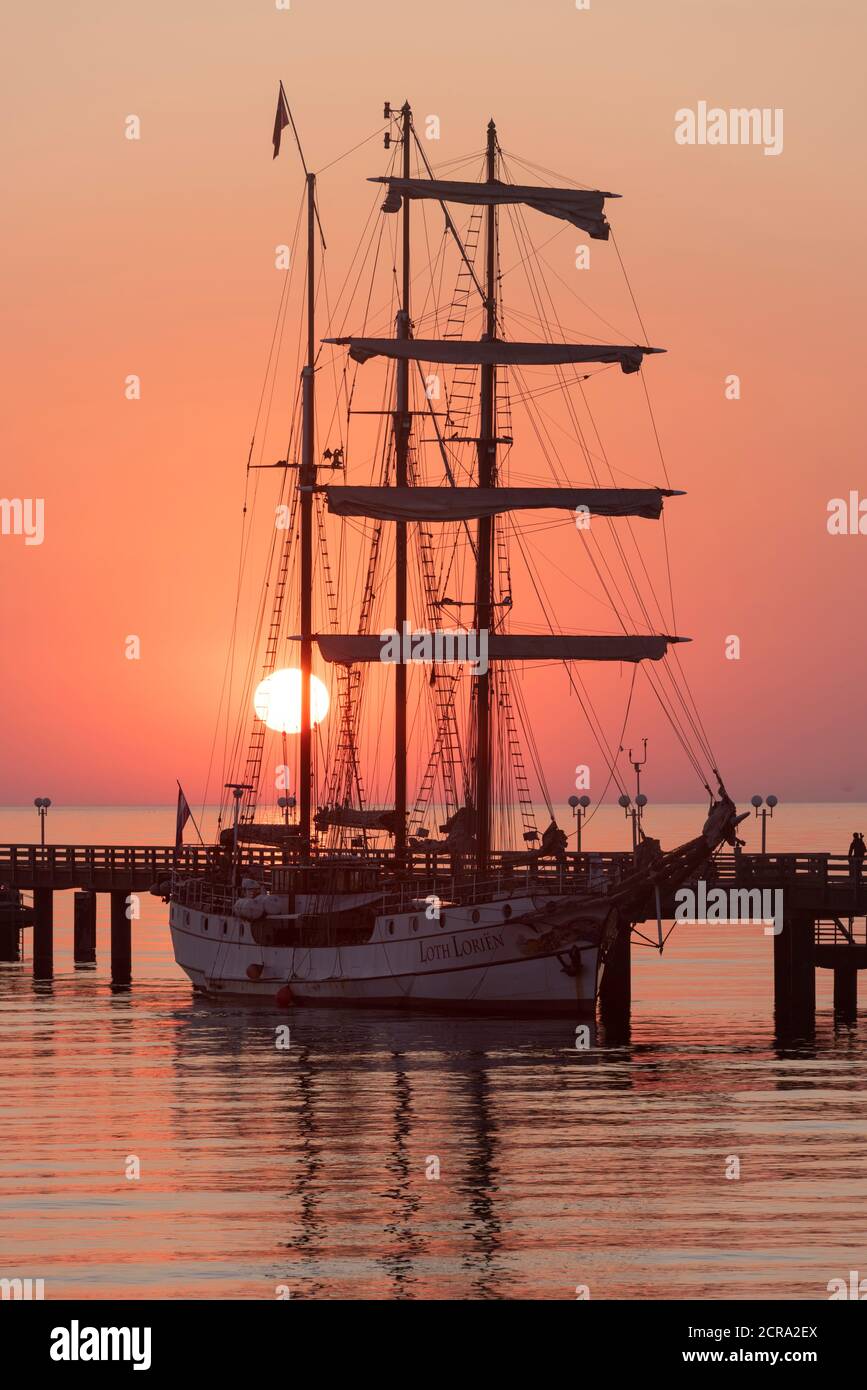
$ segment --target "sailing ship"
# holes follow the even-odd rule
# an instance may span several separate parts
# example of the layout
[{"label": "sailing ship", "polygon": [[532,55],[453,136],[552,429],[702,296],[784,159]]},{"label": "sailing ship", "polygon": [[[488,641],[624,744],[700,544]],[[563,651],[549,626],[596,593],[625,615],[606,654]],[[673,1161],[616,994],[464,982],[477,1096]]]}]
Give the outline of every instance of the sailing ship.
[{"label": "sailing ship", "polygon": [[[502,290],[500,223],[505,212],[518,218],[522,264],[534,259],[526,216],[568,223],[596,241],[610,238],[605,204],[617,194],[547,182],[517,183],[508,174],[493,120],[488,124],[480,179],[444,177],[430,166],[408,105],[384,108],[388,170],[372,180],[386,196],[365,244],[375,260],[385,243],[394,297],[385,312],[394,333],[366,332],[373,290],[329,310],[322,338],[317,336],[317,305],[325,296],[316,252],[323,243],[315,174],[308,171],[281,83],[273,149],[290,123],[305,172],[305,355],[287,449],[276,465],[248,462],[247,479],[257,467],[277,468],[284,526],[274,530],[243,702],[248,709],[256,673],[260,678],[246,757],[236,733],[219,828],[221,863],[208,878],[185,874],[182,850],[171,882],[154,886],[169,903],[174,955],[198,991],[294,1005],[376,1006],[471,1012],[583,1013],[593,1009],[610,955],[673,889],[695,877],[722,843],[734,843],[738,817],[713,761],[675,649],[682,639],[619,611],[620,633],[563,633],[542,604],[548,631],[517,631],[509,551],[528,515],[573,515],[580,540],[599,542],[591,522],[600,517],[615,546],[617,525],[661,517],[671,486],[602,486],[591,450],[583,449],[592,484],[573,484],[574,464],[555,472],[555,487],[516,476],[512,385],[531,370],[550,379],[522,393],[525,405],[551,389],[565,396],[603,369],[634,376],[657,348],[645,344],[564,340],[552,319],[537,315],[535,338],[511,336]],[[659,668],[653,683],[710,797],[708,820],[692,840],[666,852],[634,822],[634,853],[607,859],[570,851],[545,786],[520,677],[528,663],[617,663],[620,669]],[[418,209],[441,216],[442,239],[423,267],[437,292],[420,295],[411,232]],[[363,755],[384,728],[390,749],[373,744],[375,770],[388,772],[388,804],[370,804]],[[268,737],[281,739],[277,789],[296,788],[271,811],[264,770]],[[523,750],[527,738],[550,821],[540,833]],[[295,675],[298,704],[272,719],[268,691]],[[372,362],[386,366],[379,410],[358,405]],[[330,373],[334,389],[327,438],[318,437],[323,386]],[[315,706],[324,684],[314,665],[331,681],[331,721]],[[599,746],[622,793],[616,753],[603,736]],[[448,255],[454,270],[452,295],[441,300]],[[352,313],[362,317],[362,333],[340,331]],[[338,528],[338,563],[328,548],[329,528]],[[411,599],[424,610],[426,626],[414,625]]]}]

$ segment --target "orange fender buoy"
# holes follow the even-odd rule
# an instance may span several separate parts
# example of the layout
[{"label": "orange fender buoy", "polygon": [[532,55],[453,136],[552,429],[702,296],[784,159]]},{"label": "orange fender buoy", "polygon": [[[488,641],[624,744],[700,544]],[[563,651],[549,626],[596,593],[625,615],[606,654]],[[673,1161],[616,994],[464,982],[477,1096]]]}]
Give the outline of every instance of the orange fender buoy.
[{"label": "orange fender buoy", "polygon": [[292,1002],[292,997],[290,988],[288,984],[281,987],[277,992],[275,997],[278,1008],[287,1008],[291,1006]]}]

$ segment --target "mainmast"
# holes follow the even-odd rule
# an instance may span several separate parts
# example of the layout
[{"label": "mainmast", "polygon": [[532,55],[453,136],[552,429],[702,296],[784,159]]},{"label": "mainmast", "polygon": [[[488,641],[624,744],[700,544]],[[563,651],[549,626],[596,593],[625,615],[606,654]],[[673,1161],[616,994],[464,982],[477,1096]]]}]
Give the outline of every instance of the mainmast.
[{"label": "mainmast", "polygon": [[312,617],[313,571],[312,551],[313,495],[316,478],[314,458],[314,367],[316,350],[314,328],[315,311],[314,254],[315,212],[315,174],[307,172],[307,361],[302,373],[302,454],[299,472],[300,507],[300,619],[301,719],[299,755],[300,766],[299,805],[301,854],[309,859],[311,847],[312,761],[311,681],[312,667],[313,625]]},{"label": "mainmast", "polygon": [[[395,813],[395,855],[399,860],[405,856],[407,819],[407,667],[402,661],[395,666],[395,711],[394,715],[395,759],[394,809]],[[393,419],[395,440],[396,486],[404,489],[408,483],[408,453],[412,418],[409,408],[409,359],[396,362],[396,406]],[[402,211],[402,276],[400,309],[397,316],[396,335],[398,339],[410,339],[410,199],[405,199]],[[401,634],[407,617],[407,523],[398,521],[395,528],[395,629]],[[413,112],[406,101],[401,111],[403,178],[410,178],[410,149]]]},{"label": "mainmast", "polygon": [[[477,739],[476,756],[475,800],[477,865],[481,871],[486,867],[491,845],[491,771],[492,749],[491,708],[491,678],[489,669],[474,677]],[[496,365],[492,362],[481,364],[480,429],[478,444],[478,487],[492,489],[496,481]],[[494,516],[482,516],[478,522],[475,612],[476,631],[490,631],[493,625],[493,558]],[[485,282],[486,340],[496,340],[496,204],[491,201],[486,210],[486,277]],[[489,183],[496,181],[496,127],[492,119],[487,127],[487,179]]]},{"label": "mainmast", "polygon": [[[497,337],[497,206],[521,205],[573,225],[595,239],[607,240],[610,230],[605,214],[605,201],[619,195],[598,190],[499,183],[498,148],[494,121],[487,128],[486,179],[478,183],[436,178],[428,166],[428,177],[413,178],[409,171],[410,107],[401,109],[403,146],[402,172],[373,178],[388,186],[382,211],[402,214],[402,286],[394,338],[356,336],[325,338],[326,343],[348,346],[350,360],[360,364],[379,357],[395,362],[396,396],[393,414],[396,480],[379,486],[325,488],[330,513],[389,521],[396,526],[395,626],[400,633],[407,618],[406,533],[407,525],[477,520],[474,616],[475,630],[488,633],[487,653],[489,661],[655,661],[662,658],[670,645],[687,639],[665,634],[528,634],[495,632],[494,563],[495,515],[549,508],[573,511],[576,506],[595,516],[660,518],[663,498],[677,494],[668,488],[497,487],[497,367],[595,363],[619,365],[624,375],[638,372],[646,355],[664,351],[651,345],[507,340]],[[409,486],[408,456],[412,416],[409,400],[409,367],[412,362],[480,368],[477,485],[461,488],[450,476],[449,487]],[[412,337],[410,319],[409,203],[417,198],[439,203],[484,305],[484,330],[479,340]],[[475,772],[472,798],[477,867],[484,872],[489,865],[492,835],[492,683],[490,670],[473,675],[472,699],[475,722]],[[395,843],[398,861],[406,854],[406,668],[399,656],[395,662]],[[345,665],[383,661],[382,637],[367,632],[320,635],[317,640],[322,658]],[[445,205],[452,202],[486,209],[484,282],[482,286]],[[432,647],[429,655],[414,655],[413,659],[435,662],[441,658]],[[446,661],[461,660],[453,652]]]}]

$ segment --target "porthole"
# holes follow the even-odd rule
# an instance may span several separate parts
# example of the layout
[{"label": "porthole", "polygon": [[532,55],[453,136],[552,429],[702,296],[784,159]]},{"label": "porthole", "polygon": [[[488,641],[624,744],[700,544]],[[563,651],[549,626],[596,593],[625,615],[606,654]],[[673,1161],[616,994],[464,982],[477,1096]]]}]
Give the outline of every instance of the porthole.
[{"label": "porthole", "polygon": [[189,911],[185,911],[184,918],[185,916],[185,924],[188,925],[190,924],[190,915]]},{"label": "porthole", "polygon": [[476,909],[474,909],[471,915],[471,919],[473,923],[478,923],[480,920],[480,912]]},{"label": "porthole", "polygon": [[206,933],[209,929],[209,920],[207,917],[203,919],[203,928]]},{"label": "porthole", "polygon": [[508,920],[512,914],[512,909],[510,905],[506,904],[503,908],[503,917]]},{"label": "porthole", "polygon": [[223,921],[222,926],[222,931],[224,935],[227,933],[228,923],[225,921]]},{"label": "porthole", "polygon": [[394,931],[394,921],[390,920],[388,923],[388,932],[393,935]]},{"label": "porthole", "polygon": [[418,931],[418,918],[414,916],[411,920],[411,927],[413,931]]},{"label": "porthole", "polygon": [[245,928],[243,924],[241,924],[239,929],[239,933],[241,937],[243,937],[245,933]]},{"label": "porthole", "polygon": [[439,917],[439,923],[441,927],[444,927],[446,923],[446,915],[442,912]]}]

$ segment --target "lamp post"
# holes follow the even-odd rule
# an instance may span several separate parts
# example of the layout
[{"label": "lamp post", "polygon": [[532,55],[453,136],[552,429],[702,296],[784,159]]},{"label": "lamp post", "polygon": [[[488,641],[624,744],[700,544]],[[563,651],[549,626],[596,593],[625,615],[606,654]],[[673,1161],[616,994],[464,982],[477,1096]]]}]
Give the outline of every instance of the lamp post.
[{"label": "lamp post", "polygon": [[624,810],[625,816],[632,821],[632,847],[634,852],[638,845],[642,832],[642,813],[644,808],[648,803],[648,799],[644,793],[638,793],[633,804],[631,797],[624,793],[618,799],[618,803]]},{"label": "lamp post", "polygon": [[643,757],[639,759],[635,757],[631,747],[628,752],[628,757],[634,770],[636,779],[636,792],[635,803],[636,809],[635,842],[640,840],[642,810],[647,803],[647,797],[642,795],[640,781],[642,767],[647,763],[647,737],[642,739],[643,747]]},{"label": "lamp post", "polygon": [[288,827],[289,823],[289,813],[290,809],[294,809],[297,803],[295,796],[281,796],[277,798],[277,804],[283,811],[284,825]]},{"label": "lamp post", "polygon": [[37,797],[34,801],[40,820],[40,838],[41,846],[44,850],[45,844],[45,820],[48,809],[52,804],[50,798]]},{"label": "lamp post", "polygon": [[580,855],[582,851],[582,822],[587,810],[591,803],[591,799],[586,795],[579,797],[573,795],[568,798],[568,803],[572,809],[573,815],[576,821],[576,851]]},{"label": "lamp post", "polygon": [[766,822],[769,817],[773,817],[774,808],[778,803],[778,797],[769,794],[765,799],[765,806],[761,796],[755,794],[751,799],[751,803],[754,808],[754,813],[757,818],[761,815],[762,824],[761,845],[761,854],[766,854]]},{"label": "lamp post", "polygon": [[[642,757],[638,758],[630,747],[627,756],[635,773],[636,785],[636,794],[634,803],[626,792],[618,798],[618,803],[624,810],[626,816],[632,820],[633,852],[642,838],[642,813],[649,800],[641,791],[641,771],[647,762],[647,746],[648,740],[645,736],[642,740]],[[620,753],[627,751],[621,744]]]},{"label": "lamp post", "polygon": [[632,847],[634,852],[637,842],[637,838],[635,820],[637,812],[632,806],[632,801],[628,794],[624,793],[618,799],[618,804],[624,809],[624,813],[627,819],[631,820],[632,840]]}]

